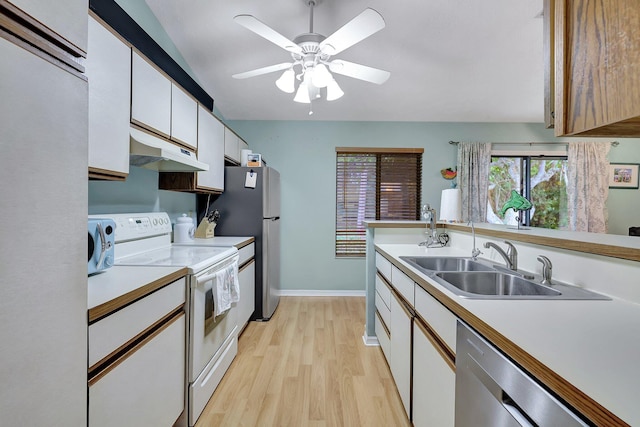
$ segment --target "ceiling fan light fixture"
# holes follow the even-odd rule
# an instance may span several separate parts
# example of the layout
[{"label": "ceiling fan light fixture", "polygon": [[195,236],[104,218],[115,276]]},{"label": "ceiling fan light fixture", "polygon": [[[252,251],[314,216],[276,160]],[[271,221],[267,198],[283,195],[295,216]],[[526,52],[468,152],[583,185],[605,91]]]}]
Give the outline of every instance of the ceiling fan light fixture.
[{"label": "ceiling fan light fixture", "polygon": [[333,77],[327,68],[324,64],[319,64],[314,67],[312,82],[315,87],[322,88],[326,87],[333,78]]},{"label": "ceiling fan light fixture", "polygon": [[295,96],[293,100],[296,102],[301,103],[305,103],[307,104],[311,102],[311,100],[309,95],[309,91],[306,80],[305,82],[304,80],[299,86]]},{"label": "ceiling fan light fixture", "polygon": [[332,78],[330,82],[328,83],[327,88],[327,95],[326,97],[327,101],[331,101],[336,100],[340,98],[344,95],[344,93],[336,81]]},{"label": "ceiling fan light fixture", "polygon": [[295,73],[293,68],[289,68],[282,74],[280,78],[277,79],[275,83],[277,87],[281,90],[286,93],[293,93],[295,90]]}]

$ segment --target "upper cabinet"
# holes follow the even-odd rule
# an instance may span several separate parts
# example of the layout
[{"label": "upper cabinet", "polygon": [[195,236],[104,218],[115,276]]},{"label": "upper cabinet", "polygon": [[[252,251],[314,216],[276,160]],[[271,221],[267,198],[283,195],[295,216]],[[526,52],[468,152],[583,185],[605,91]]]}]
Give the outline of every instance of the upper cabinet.
[{"label": "upper cabinet", "polygon": [[548,25],[554,37],[555,55],[555,132],[556,136],[571,135],[600,136],[640,136],[640,30],[640,10],[637,0],[550,0],[550,7],[555,7],[554,25]]},{"label": "upper cabinet", "polygon": [[195,149],[197,148],[198,122],[198,104],[194,99],[174,83],[171,83],[171,139],[179,143]]},{"label": "upper cabinet", "polygon": [[225,126],[209,111],[198,104],[197,109],[198,114],[197,119],[198,160],[209,165],[209,171],[191,172],[175,172],[159,173],[159,189],[203,193],[211,193],[218,194],[223,192],[224,188],[225,130]]},{"label": "upper cabinet", "polygon": [[131,79],[132,83],[131,92],[131,122],[148,129],[177,143],[192,149],[197,149],[197,113],[198,105],[196,101],[182,89],[174,83],[153,65],[134,51],[133,53]]},{"label": "upper cabinet", "polygon": [[224,127],[224,154],[226,158],[240,164],[240,157],[239,138],[230,128]]},{"label": "upper cabinet", "polygon": [[[57,42],[71,50],[78,50],[82,52],[87,52],[87,2],[72,0],[9,0],[7,6],[28,22],[32,22],[34,19],[48,28],[50,36],[58,41]],[[21,10],[14,10],[13,5]]]},{"label": "upper cabinet", "polygon": [[239,164],[241,163],[241,153],[243,149],[249,149],[248,144],[237,135],[234,131],[229,128],[225,127],[224,134],[224,154],[227,159],[228,160],[234,163]]},{"label": "upper cabinet", "polygon": [[88,30],[88,53],[86,63],[86,72],[89,82],[89,120],[88,143],[89,177],[103,179],[124,180],[129,172],[129,123],[131,63],[131,49],[108,29],[90,15]]},{"label": "upper cabinet", "polygon": [[196,181],[197,188],[204,190],[218,191],[221,192],[224,190],[224,154],[225,150],[224,145],[225,127],[221,122],[208,111],[201,106],[198,106],[198,137],[199,145],[198,156],[200,161],[207,163],[211,168],[207,171],[197,172]]},{"label": "upper cabinet", "polygon": [[137,52],[133,51],[131,81],[131,122],[150,129],[167,138],[171,136],[171,115],[172,107],[171,103],[172,87],[172,82],[153,65],[140,56]]}]

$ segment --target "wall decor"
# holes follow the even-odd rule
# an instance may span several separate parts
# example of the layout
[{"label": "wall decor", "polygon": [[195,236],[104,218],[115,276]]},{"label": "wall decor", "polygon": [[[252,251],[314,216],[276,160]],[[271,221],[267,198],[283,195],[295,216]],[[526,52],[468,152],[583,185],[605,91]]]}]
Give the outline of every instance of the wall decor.
[{"label": "wall decor", "polygon": [[611,163],[609,167],[609,188],[628,189],[639,189],[639,174],[640,164],[620,163]]}]

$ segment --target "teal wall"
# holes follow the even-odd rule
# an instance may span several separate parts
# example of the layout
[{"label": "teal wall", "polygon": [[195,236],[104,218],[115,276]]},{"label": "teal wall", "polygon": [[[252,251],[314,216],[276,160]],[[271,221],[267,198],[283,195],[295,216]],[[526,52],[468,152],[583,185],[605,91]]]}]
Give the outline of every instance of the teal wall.
[{"label": "teal wall", "polygon": [[[340,146],[393,147],[424,147],[422,200],[439,208],[441,190],[450,186],[440,175],[440,169],[456,165],[456,148],[447,141],[534,142],[559,142],[567,140],[557,138],[541,124],[487,123],[334,122],[296,121],[229,121],[229,125],[248,143],[254,152],[261,153],[269,165],[280,171],[282,184],[282,285],[284,289],[333,290],[364,290],[364,259],[336,259],[334,255],[335,210],[335,148]],[[629,225],[640,224],[640,193],[636,190],[610,190],[610,219],[612,231],[625,235]],[[640,162],[640,139],[628,140],[620,139],[620,146],[611,150],[611,161]]]}]

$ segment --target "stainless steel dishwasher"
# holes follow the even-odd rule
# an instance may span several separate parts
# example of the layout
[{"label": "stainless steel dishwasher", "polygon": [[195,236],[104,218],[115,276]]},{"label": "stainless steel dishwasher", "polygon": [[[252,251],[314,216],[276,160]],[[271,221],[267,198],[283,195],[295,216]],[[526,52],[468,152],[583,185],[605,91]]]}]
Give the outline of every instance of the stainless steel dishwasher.
[{"label": "stainless steel dishwasher", "polygon": [[526,373],[465,324],[459,321],[457,326],[456,357],[455,427],[476,427],[559,426],[565,427],[589,426],[561,402],[541,386]]}]

